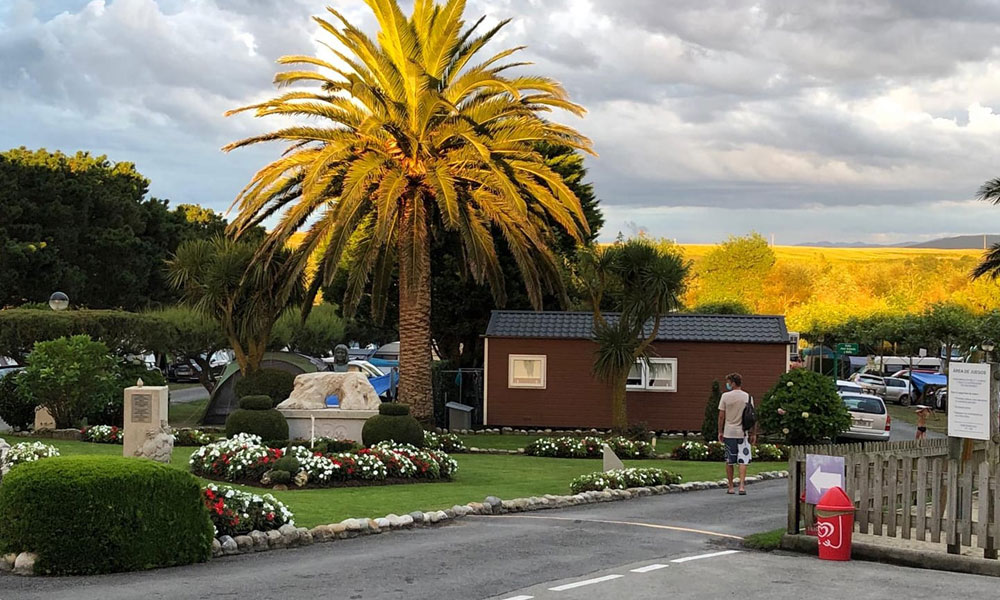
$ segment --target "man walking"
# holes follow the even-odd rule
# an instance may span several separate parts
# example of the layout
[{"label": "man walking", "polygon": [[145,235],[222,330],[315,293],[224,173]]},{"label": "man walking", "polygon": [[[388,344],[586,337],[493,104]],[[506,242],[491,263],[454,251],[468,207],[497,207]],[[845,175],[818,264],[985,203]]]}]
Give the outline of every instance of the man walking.
[{"label": "man walking", "polygon": [[725,444],[727,452],[726,472],[728,483],[728,494],[734,494],[734,465],[739,464],[739,495],[746,495],[745,486],[747,467],[751,459],[751,451],[750,446],[756,442],[756,426],[749,432],[743,430],[743,411],[752,398],[742,388],[742,376],[736,372],[726,376],[726,387],[728,391],[722,394],[719,405],[718,432],[718,440]]}]

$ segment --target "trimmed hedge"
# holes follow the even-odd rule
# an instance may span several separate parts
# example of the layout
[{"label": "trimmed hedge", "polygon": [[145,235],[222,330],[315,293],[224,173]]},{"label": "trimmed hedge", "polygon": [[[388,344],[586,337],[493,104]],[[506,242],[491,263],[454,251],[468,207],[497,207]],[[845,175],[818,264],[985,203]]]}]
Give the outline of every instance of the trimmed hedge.
[{"label": "trimmed hedge", "polygon": [[362,430],[362,439],[364,446],[370,447],[381,442],[390,441],[405,444],[409,444],[419,448],[424,446],[424,430],[418,421],[409,415],[409,406],[395,403],[382,403],[379,408],[380,414],[367,419]]},{"label": "trimmed hedge", "polygon": [[263,369],[253,374],[242,377],[236,382],[234,389],[236,396],[240,398],[248,396],[267,395],[272,399],[272,406],[275,406],[288,398],[293,390],[295,375],[279,369]]},{"label": "trimmed hedge", "polygon": [[271,397],[266,395],[253,395],[242,397],[237,404],[240,409],[251,410],[269,410],[273,408],[273,403]]},{"label": "trimmed hedge", "polygon": [[21,465],[6,476],[0,489],[0,553],[29,551],[37,553],[36,572],[42,574],[89,574],[131,571],[203,562],[211,556],[213,529],[197,479],[190,474],[168,466],[142,459],[99,456],[71,456],[53,458]]},{"label": "trimmed hedge", "polygon": [[289,436],[289,430],[286,418],[277,409],[259,410],[250,410],[243,408],[238,408],[227,417],[225,427],[226,438],[231,438],[240,433],[252,434],[268,440],[287,440]]}]

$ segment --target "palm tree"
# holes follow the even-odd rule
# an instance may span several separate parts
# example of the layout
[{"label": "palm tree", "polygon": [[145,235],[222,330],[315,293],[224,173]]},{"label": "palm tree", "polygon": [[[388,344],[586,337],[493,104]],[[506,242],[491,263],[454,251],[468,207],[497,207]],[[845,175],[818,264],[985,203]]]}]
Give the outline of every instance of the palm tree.
[{"label": "palm tree", "polygon": [[382,314],[394,268],[399,264],[400,397],[421,420],[431,418],[430,240],[437,228],[458,233],[470,273],[477,282],[487,282],[499,303],[504,300],[504,286],[494,238],[501,237],[514,255],[533,305],[540,306],[544,290],[559,287],[557,262],[549,246],[554,224],[580,241],[588,229],[579,201],[535,147],[539,142],[591,151],[590,141],[574,130],[541,117],[554,108],[582,116],[583,111],[554,80],[538,76],[507,76],[511,69],[526,63],[503,62],[522,47],[507,49],[477,63],[476,56],[508,21],[477,34],[483,19],[466,28],[462,19],[466,1],[417,0],[408,19],[394,0],[365,0],[381,28],[374,40],[330,8],[335,24],[318,17],[314,21],[337,42],[326,46],[337,57],[336,64],[311,56],[284,56],[279,63],[313,66],[316,70],[292,70],[276,75],[276,85],[318,84],[318,89],[292,91],[265,102],[230,112],[253,110],[257,116],[309,117],[316,124],[294,125],[229,144],[226,151],[261,142],[288,141],[284,156],[261,169],[233,202],[239,211],[230,228],[237,236],[276,214],[280,216],[257,258],[266,261],[301,229],[307,230],[288,267],[289,279],[303,272],[314,254],[320,266],[307,294],[306,307],[320,288],[331,283],[344,250],[349,247],[354,260],[343,303],[349,315],[370,285],[373,312]]},{"label": "palm tree", "polygon": [[[588,294],[594,321],[594,338],[598,345],[595,355],[594,372],[599,379],[611,385],[612,427],[621,432],[628,427],[626,389],[629,372],[638,361],[648,361],[652,344],[658,336],[663,316],[681,306],[680,297],[683,293],[690,266],[677,251],[655,245],[644,239],[633,239],[608,246],[587,248],[580,256],[580,282]],[[620,312],[616,315],[605,315],[601,307],[608,301]]]},{"label": "palm tree", "polygon": [[[304,293],[304,277],[300,274],[290,282],[282,280],[292,254],[286,250],[276,252],[268,262],[254,261],[259,245],[242,241],[236,241],[223,237],[207,240],[192,240],[181,244],[173,258],[168,263],[169,281],[175,288],[181,290],[183,302],[219,323],[245,376],[258,371],[276,321],[288,308],[290,304],[301,301]],[[286,290],[281,294],[275,294],[274,289],[280,285]]]},{"label": "palm tree", "polygon": [[[983,258],[973,271],[972,277],[974,280],[987,275],[996,280],[1000,275],[1000,243],[996,243],[991,246],[989,250],[985,252]],[[977,199],[983,201],[989,202],[995,205],[1000,204],[1000,178],[995,178],[984,183],[977,192]]]}]

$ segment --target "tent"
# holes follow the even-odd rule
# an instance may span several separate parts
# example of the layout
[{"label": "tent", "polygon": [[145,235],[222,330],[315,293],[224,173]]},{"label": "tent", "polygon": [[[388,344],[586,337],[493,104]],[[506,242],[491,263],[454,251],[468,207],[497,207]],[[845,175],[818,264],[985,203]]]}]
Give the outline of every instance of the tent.
[{"label": "tent", "polygon": [[939,373],[929,373],[913,372],[910,377],[912,384],[922,395],[926,386],[939,387],[947,386],[948,383],[946,375]]},{"label": "tent", "polygon": [[[234,360],[226,368],[213,391],[205,414],[201,422],[206,425],[223,425],[231,411],[237,409],[238,401],[235,392],[235,384],[242,376],[238,365]],[[328,370],[327,366],[322,360],[291,352],[266,352],[260,365],[262,369],[277,369],[291,373],[295,375]]]}]

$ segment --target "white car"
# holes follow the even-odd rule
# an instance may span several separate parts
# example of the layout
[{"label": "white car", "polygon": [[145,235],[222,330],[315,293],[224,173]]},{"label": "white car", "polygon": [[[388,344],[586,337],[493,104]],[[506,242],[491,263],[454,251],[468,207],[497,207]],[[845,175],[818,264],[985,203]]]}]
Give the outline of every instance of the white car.
[{"label": "white car", "polygon": [[884,401],[877,396],[869,394],[842,393],[841,397],[851,416],[852,422],[850,429],[838,435],[838,439],[842,439],[866,441],[888,441],[890,437],[891,417],[887,411]]},{"label": "white car", "polygon": [[836,384],[838,393],[842,393],[846,392],[859,394],[864,393],[862,386],[852,381],[846,380],[836,380]]}]

